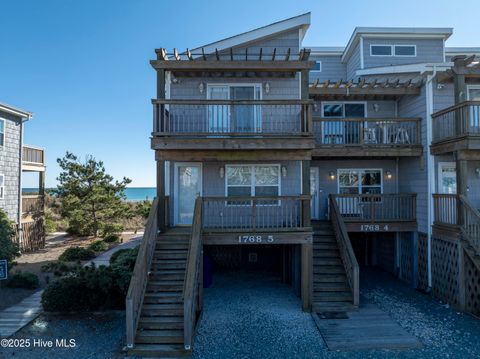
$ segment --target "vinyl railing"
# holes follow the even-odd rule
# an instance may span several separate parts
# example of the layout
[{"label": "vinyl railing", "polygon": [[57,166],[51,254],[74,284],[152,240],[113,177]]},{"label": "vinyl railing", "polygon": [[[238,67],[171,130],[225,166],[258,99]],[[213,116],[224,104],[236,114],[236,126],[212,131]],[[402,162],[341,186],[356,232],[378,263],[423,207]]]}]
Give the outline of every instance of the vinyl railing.
[{"label": "vinyl railing", "polygon": [[133,347],[137,328],[142,306],[152,260],[155,250],[156,241],[158,232],[158,199],[155,197],[150,211],[142,241],[140,245],[132,276],[126,298],[126,341],[129,348]]},{"label": "vinyl railing", "polygon": [[406,193],[384,194],[334,194],[330,196],[336,201],[339,211],[345,222],[377,222],[400,221],[416,221],[416,194]]},{"label": "vinyl railing", "polygon": [[447,108],[432,115],[433,127],[433,142],[469,135],[480,136],[480,101],[466,101],[459,104]]},{"label": "vinyl railing", "polygon": [[331,195],[329,197],[331,220],[340,254],[346,273],[347,278],[353,297],[353,305],[358,307],[359,303],[359,266],[354,253],[348,234],[343,217],[338,206],[337,199]]},{"label": "vinyl railing", "polygon": [[365,146],[378,146],[385,145],[403,147],[421,144],[420,119],[416,118],[407,119],[401,118],[333,118],[329,118],[313,117],[314,136],[317,145],[336,146],[362,145]]},{"label": "vinyl railing", "polygon": [[213,136],[217,135],[234,136],[300,136],[311,135],[312,128],[311,121],[311,102],[307,100],[153,100],[154,113],[153,118],[153,133],[157,136],[187,135],[192,136]]},{"label": "vinyl railing", "polygon": [[203,229],[209,231],[300,231],[310,227],[309,215],[310,205],[310,196],[287,196],[253,197],[203,197]]}]

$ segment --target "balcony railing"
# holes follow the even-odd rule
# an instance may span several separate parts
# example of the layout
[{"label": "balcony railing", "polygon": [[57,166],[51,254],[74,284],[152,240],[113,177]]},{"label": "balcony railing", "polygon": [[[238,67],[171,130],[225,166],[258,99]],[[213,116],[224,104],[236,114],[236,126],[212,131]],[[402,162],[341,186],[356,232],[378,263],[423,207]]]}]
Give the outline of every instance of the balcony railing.
[{"label": "balcony railing", "polygon": [[155,136],[171,136],[175,135],[188,136],[281,136],[301,136],[310,135],[312,130],[311,119],[311,102],[300,100],[173,100],[153,100],[154,109],[153,124],[153,131]]},{"label": "balcony railing", "polygon": [[409,222],[416,221],[416,194],[403,193],[393,194],[335,194],[331,195],[336,202],[343,218],[344,222],[398,222]]},{"label": "balcony railing", "polygon": [[44,165],[45,161],[44,153],[44,149],[26,145],[24,145],[23,148],[23,157],[22,159],[24,163],[39,165]]},{"label": "balcony railing", "polygon": [[44,200],[45,200],[44,196],[40,195],[22,195],[22,212],[25,214],[31,214],[40,213],[44,211]]},{"label": "balcony railing", "polygon": [[480,101],[466,101],[454,106],[449,107],[432,115],[433,127],[433,142],[435,142],[465,136],[480,136]]},{"label": "balcony railing", "polygon": [[310,227],[310,196],[278,196],[274,197],[203,197],[203,227],[205,231],[251,231],[255,232],[268,231],[303,231]]},{"label": "balcony railing", "polygon": [[434,222],[441,224],[457,225],[458,221],[458,196],[455,194],[433,194],[434,210]]},{"label": "balcony railing", "polygon": [[392,119],[372,118],[331,118],[313,117],[313,124],[315,141],[317,146],[353,146],[357,145],[368,146],[382,146],[408,147],[421,144],[420,123],[420,119],[416,118],[409,119],[399,118]]}]

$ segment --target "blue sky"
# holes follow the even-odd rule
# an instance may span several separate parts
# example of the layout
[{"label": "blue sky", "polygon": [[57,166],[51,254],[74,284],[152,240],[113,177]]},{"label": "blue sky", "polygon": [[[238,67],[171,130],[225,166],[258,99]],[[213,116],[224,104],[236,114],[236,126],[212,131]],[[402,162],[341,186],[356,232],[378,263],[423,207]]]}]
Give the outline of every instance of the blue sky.
[{"label": "blue sky", "polygon": [[[104,161],[109,172],[117,178],[126,176],[132,179],[132,186],[155,186],[154,153],[149,147],[152,112],[150,99],[155,96],[155,73],[148,63],[154,56],[154,48],[192,48],[308,11],[312,11],[312,23],[303,45],[313,46],[345,46],[355,26],[421,26],[454,27],[454,34],[448,42],[447,46],[480,46],[480,31],[477,25],[480,2],[472,0],[442,1],[407,0],[397,1],[324,1],[244,0],[236,2],[212,0],[208,1],[112,0],[93,1],[47,0],[0,0],[2,19],[0,35],[1,50],[0,61],[0,100],[34,112],[34,119],[26,125],[25,142],[47,148],[47,186],[55,186],[59,170],[55,159],[69,150],[82,157],[89,154]],[[29,177],[25,179],[25,186],[32,186],[37,182]]]}]

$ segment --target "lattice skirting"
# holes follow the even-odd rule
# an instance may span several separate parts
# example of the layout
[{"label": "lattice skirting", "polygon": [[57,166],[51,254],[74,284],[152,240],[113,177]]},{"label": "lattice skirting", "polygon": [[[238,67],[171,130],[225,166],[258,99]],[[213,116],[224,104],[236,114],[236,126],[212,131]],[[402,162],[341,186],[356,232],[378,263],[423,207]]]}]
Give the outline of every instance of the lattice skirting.
[{"label": "lattice skirting", "polygon": [[[480,270],[479,265],[474,263],[475,258],[468,253],[466,253],[465,258],[465,310],[477,316],[480,316]],[[478,257],[476,260],[478,261]]]},{"label": "lattice skirting", "polygon": [[20,250],[23,252],[30,252],[35,251],[41,249],[45,247],[45,234],[43,222],[41,218],[32,221],[26,222],[21,223],[21,236],[16,235],[19,240]]},{"label": "lattice skirting", "polygon": [[412,283],[413,277],[413,237],[411,232],[401,233],[399,240],[399,278],[409,283]]},{"label": "lattice skirting", "polygon": [[426,290],[428,287],[428,236],[424,233],[418,233],[418,258],[417,281],[417,288],[421,290]]}]

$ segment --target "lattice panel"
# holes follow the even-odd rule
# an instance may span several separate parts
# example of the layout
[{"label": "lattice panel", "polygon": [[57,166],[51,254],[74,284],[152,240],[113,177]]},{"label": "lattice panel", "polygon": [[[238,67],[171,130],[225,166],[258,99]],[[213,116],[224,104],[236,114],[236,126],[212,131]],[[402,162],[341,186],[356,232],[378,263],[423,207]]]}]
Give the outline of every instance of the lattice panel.
[{"label": "lattice panel", "polygon": [[433,238],[432,243],[432,294],[439,299],[452,305],[458,307],[459,303],[459,286],[458,277],[459,273],[458,262],[458,243],[455,241],[450,241],[438,238]]},{"label": "lattice panel", "polygon": [[480,271],[479,269],[472,260],[469,255],[465,254],[465,289],[466,293],[465,297],[466,301],[466,311],[478,316],[480,315]]},{"label": "lattice panel", "polygon": [[413,244],[412,235],[409,233],[403,233],[400,238],[400,261],[399,266],[400,264],[399,273],[400,279],[404,280],[410,283],[412,282],[413,274]]},{"label": "lattice panel", "polygon": [[419,233],[418,240],[418,266],[417,281],[417,285],[418,289],[425,290],[428,288],[428,244],[427,235],[423,233]]}]

